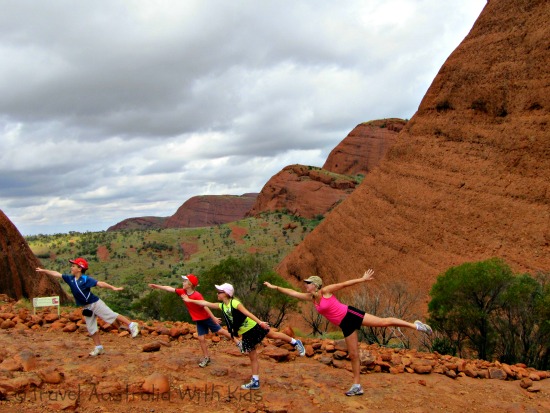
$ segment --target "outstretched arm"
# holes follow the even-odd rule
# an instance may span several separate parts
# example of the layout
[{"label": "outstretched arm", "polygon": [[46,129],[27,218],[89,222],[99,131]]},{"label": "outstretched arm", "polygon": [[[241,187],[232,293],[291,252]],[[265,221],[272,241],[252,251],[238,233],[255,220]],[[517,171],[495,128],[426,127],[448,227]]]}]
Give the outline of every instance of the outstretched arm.
[{"label": "outstretched arm", "polygon": [[289,288],[281,287],[272,284],[266,281],[264,284],[267,287],[271,289],[275,289],[280,292],[292,297],[295,298],[302,300],[312,300],[312,295],[309,293],[305,293],[299,292]]},{"label": "outstretched arm", "polygon": [[320,290],[321,294],[329,293],[333,293],[341,289],[361,283],[373,280],[374,270],[368,269],[363,275],[362,277],[355,279],[349,280],[339,283],[327,285]]},{"label": "outstretched arm", "polygon": [[44,269],[39,267],[37,267],[36,270],[37,273],[42,273],[58,278],[62,278],[62,274],[56,271]]},{"label": "outstretched arm", "polygon": [[154,289],[158,289],[169,292],[175,292],[175,288],[169,286],[165,286],[154,284],[148,284],[149,287]]},{"label": "outstretched arm", "polygon": [[216,318],[212,312],[211,312],[210,308],[206,307],[204,307],[205,310],[210,317],[216,324],[220,325],[221,323],[221,319],[217,317]]},{"label": "outstretched arm", "polygon": [[195,300],[191,299],[186,295],[188,294],[184,294],[181,299],[185,302],[193,303],[201,306],[206,307],[213,309],[219,309],[219,305],[216,303],[209,302],[205,300]]},{"label": "outstretched arm", "polygon": [[125,288],[121,287],[115,287],[107,283],[102,281],[98,281],[97,286],[101,288],[111,289],[112,290],[117,291],[121,291]]},{"label": "outstretched arm", "polygon": [[237,309],[249,318],[256,322],[261,327],[268,330],[270,329],[268,322],[262,321],[249,311],[246,309],[242,303],[237,304]]}]

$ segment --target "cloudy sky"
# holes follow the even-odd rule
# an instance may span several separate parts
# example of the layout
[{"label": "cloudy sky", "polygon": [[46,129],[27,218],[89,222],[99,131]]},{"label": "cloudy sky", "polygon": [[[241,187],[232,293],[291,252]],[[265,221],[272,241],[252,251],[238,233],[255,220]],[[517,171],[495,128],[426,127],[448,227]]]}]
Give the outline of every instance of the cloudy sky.
[{"label": "cloudy sky", "polygon": [[104,230],[126,218],[141,216],[170,216],[188,199],[197,195],[241,194],[260,191],[269,178],[289,164],[322,166],[329,152],[360,122],[389,117],[411,118],[439,68],[470,30],[487,0],[291,0],[196,0],[174,1],[126,0],[66,1],[0,0],[0,208],[24,235]]}]

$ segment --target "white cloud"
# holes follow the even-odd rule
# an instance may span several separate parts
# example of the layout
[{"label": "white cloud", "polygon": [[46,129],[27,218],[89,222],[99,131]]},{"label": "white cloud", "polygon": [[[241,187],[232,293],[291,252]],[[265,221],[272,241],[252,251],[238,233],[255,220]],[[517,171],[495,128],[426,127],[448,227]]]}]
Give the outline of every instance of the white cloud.
[{"label": "white cloud", "polygon": [[126,218],[145,215],[169,216],[185,201],[195,195],[259,192],[269,178],[288,164],[301,163],[322,166],[329,152],[360,122],[386,117],[411,118],[442,63],[466,35],[487,1],[483,0],[425,0],[327,1],[238,1],[212,0],[151,2],[143,0],[121,0],[34,2],[26,0],[4,3],[0,19],[0,175],[0,207],[23,234],[101,230]]}]

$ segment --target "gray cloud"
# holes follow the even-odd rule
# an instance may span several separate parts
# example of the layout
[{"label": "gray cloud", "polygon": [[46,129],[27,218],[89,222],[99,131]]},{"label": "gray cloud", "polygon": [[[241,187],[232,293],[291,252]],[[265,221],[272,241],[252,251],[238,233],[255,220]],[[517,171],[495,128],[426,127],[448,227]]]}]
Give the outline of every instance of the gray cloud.
[{"label": "gray cloud", "polygon": [[187,199],[195,195],[258,192],[269,178],[288,164],[303,163],[322,166],[330,150],[360,122],[387,117],[411,118],[440,66],[469,30],[487,1],[473,0],[442,2],[438,0],[314,1],[165,1],[160,4],[142,0],[32,2],[3,2],[0,18],[0,134],[0,207],[24,234],[93,230],[102,230],[125,218],[144,215],[169,216]]}]

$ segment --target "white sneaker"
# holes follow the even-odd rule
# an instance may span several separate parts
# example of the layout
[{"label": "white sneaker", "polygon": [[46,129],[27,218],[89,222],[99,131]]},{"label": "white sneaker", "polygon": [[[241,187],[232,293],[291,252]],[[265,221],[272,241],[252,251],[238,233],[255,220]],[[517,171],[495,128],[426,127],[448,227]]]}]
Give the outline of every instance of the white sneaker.
[{"label": "white sneaker", "polygon": [[245,354],[246,352],[243,347],[242,342],[243,341],[238,341],[236,345],[242,354]]},{"label": "white sneaker", "polygon": [[345,393],[348,396],[356,396],[363,395],[363,393],[364,393],[362,388],[361,385],[355,384]]},{"label": "white sneaker", "polygon": [[256,390],[260,389],[260,384],[259,380],[255,380],[253,377],[250,382],[242,385],[241,388],[241,389],[246,390]]},{"label": "white sneaker", "polygon": [[300,340],[296,340],[296,342],[294,345],[295,348],[298,352],[301,357],[305,356],[306,352],[305,348],[303,344]]},{"label": "white sneaker", "polygon": [[138,335],[139,331],[139,327],[137,323],[136,322],[132,322],[131,324],[130,322],[129,328],[131,333],[131,337],[134,338]]},{"label": "white sneaker", "polygon": [[199,364],[199,367],[203,368],[207,366],[210,362],[210,358],[208,357],[204,357]]},{"label": "white sneaker", "polygon": [[89,355],[94,357],[105,353],[105,351],[103,347],[95,347],[93,351],[89,353]]},{"label": "white sneaker", "polygon": [[431,334],[433,333],[432,328],[428,325],[418,320],[417,319],[414,323],[416,326],[417,330],[423,332],[427,334]]}]

